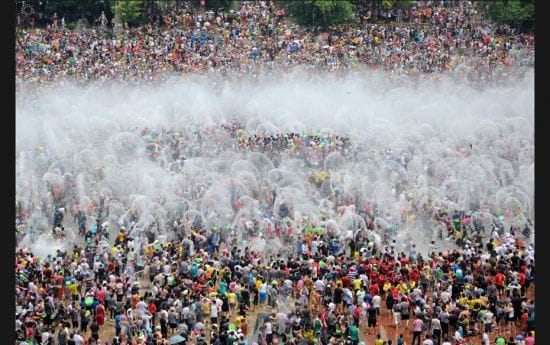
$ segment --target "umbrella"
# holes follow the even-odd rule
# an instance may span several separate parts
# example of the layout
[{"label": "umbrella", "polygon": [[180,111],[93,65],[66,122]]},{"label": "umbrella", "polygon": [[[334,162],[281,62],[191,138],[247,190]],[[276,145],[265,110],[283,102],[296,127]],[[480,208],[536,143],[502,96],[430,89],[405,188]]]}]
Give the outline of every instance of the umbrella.
[{"label": "umbrella", "polygon": [[170,338],[170,345],[175,345],[184,343],[186,340],[183,336],[179,335],[175,335]]}]

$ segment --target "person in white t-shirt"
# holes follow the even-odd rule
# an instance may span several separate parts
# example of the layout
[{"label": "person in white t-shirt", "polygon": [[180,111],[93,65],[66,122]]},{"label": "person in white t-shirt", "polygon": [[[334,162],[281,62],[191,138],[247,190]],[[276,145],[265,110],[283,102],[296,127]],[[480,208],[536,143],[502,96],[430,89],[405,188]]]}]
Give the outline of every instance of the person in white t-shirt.
[{"label": "person in white t-shirt", "polygon": [[74,343],[76,345],[80,345],[84,344],[84,340],[82,336],[78,333],[80,332],[76,332],[73,337]]},{"label": "person in white t-shirt", "polygon": [[430,335],[428,334],[426,334],[425,339],[422,344],[423,345],[434,345],[433,341],[432,340]]},{"label": "person in white t-shirt", "polygon": [[217,324],[218,312],[218,306],[216,302],[214,300],[211,304],[210,309],[210,316],[212,324]]},{"label": "person in white t-shirt", "polygon": [[488,332],[484,332],[482,336],[482,345],[490,345],[490,338],[488,334],[486,333]]},{"label": "person in white t-shirt", "polygon": [[372,301],[372,305],[375,309],[377,311],[377,315],[380,315],[381,307],[381,296],[377,295],[373,296]]}]

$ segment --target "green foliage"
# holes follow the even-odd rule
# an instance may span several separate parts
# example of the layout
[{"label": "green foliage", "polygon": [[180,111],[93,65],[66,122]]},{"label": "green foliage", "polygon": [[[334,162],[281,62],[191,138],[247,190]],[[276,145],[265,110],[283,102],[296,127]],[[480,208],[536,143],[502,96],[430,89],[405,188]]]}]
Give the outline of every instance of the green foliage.
[{"label": "green foliage", "polygon": [[389,10],[393,8],[397,1],[398,0],[383,0],[382,3],[382,5],[385,10]]},{"label": "green foliage", "polygon": [[118,6],[122,22],[127,23],[131,27],[138,26],[144,24],[145,20],[144,14],[145,8],[145,0],[120,0]]},{"label": "green foliage", "polygon": [[75,22],[70,22],[66,24],[66,28],[69,30],[71,30],[71,31],[76,29],[77,23]]},{"label": "green foliage", "polygon": [[297,20],[298,23],[305,25],[327,27],[333,25],[341,24],[350,22],[352,19],[353,6],[350,1],[344,0],[295,0],[288,3],[288,10],[290,15]]},{"label": "green foliage", "polygon": [[232,12],[231,12],[227,14],[227,20],[230,22],[235,21],[233,20],[238,21],[239,21],[239,17],[236,13]]},{"label": "green foliage", "polygon": [[64,16],[66,22],[76,21],[81,18],[85,18],[90,24],[100,17],[102,10],[109,21],[115,16],[111,8],[113,0],[41,0],[27,0],[26,2],[28,6],[32,7],[35,11],[44,13],[46,17],[51,17],[56,12],[59,20]]},{"label": "green foliage", "polygon": [[535,13],[534,0],[502,0],[500,1],[483,1],[480,5],[487,9],[487,13],[489,18],[497,23],[506,24],[525,30],[531,29],[534,27]]},{"label": "green foliage", "polygon": [[[205,0],[205,2],[204,9],[209,10],[216,10],[220,8],[224,8],[225,10],[229,10],[231,5],[232,0]],[[199,0],[191,0],[191,5],[195,7],[202,7]]]},{"label": "green foliage", "polygon": [[403,10],[407,10],[407,11],[412,7],[416,6],[416,1],[414,0],[394,0],[395,4],[394,5],[399,8]]}]

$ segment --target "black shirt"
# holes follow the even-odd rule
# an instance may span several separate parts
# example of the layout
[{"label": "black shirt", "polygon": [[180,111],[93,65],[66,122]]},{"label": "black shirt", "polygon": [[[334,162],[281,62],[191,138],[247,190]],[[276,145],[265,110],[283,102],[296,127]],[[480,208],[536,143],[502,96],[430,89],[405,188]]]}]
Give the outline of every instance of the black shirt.
[{"label": "black shirt", "polygon": [[376,320],[376,316],[377,316],[376,310],[375,308],[371,306],[367,311],[368,315],[368,319],[372,320]]}]

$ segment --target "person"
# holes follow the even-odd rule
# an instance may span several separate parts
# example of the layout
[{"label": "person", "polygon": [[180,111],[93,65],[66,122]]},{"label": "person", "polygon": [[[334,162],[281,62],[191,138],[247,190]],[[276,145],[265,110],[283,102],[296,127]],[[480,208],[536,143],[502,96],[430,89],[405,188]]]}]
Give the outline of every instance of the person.
[{"label": "person", "polygon": [[[393,312],[394,324],[397,330],[399,327],[401,320],[401,304],[399,303],[394,303],[392,311]],[[392,295],[392,293],[389,293],[389,295]]]},{"label": "person", "polygon": [[482,345],[490,345],[490,338],[488,334],[486,333],[488,332],[484,332],[482,335]]},{"label": "person", "polygon": [[366,331],[366,334],[368,334],[368,329],[371,328],[373,329],[373,335],[374,333],[374,328],[376,328],[377,322],[377,310],[371,305],[367,310],[368,317],[367,322],[368,323],[368,327]]},{"label": "person", "polygon": [[402,333],[400,334],[399,335],[397,339],[397,345],[406,345],[404,337]]},{"label": "person", "polygon": [[61,345],[67,345],[68,337],[69,339],[69,334],[68,325],[65,323],[60,326],[60,330],[58,334],[58,344]]},{"label": "person", "polygon": [[351,341],[353,345],[358,345],[359,343],[359,329],[356,325],[352,323],[349,327],[349,334]]},{"label": "person", "polygon": [[410,317],[409,310],[410,305],[408,301],[405,298],[400,304],[400,316],[401,320],[405,321],[405,326],[408,327],[409,325],[409,321]]},{"label": "person", "polygon": [[431,321],[430,325],[431,329],[431,335],[432,333],[434,343],[438,345],[441,341],[441,325],[440,320],[436,317],[434,316]]},{"label": "person", "polygon": [[535,343],[534,331],[532,331],[528,333],[525,339],[525,345],[534,345]]},{"label": "person", "polygon": [[422,345],[434,345],[434,343],[431,338],[430,334],[426,334],[425,339],[422,343]]},{"label": "person", "polygon": [[95,340],[97,342],[99,339],[99,330],[100,328],[97,322],[97,319],[95,319],[90,326],[91,334],[91,338]]},{"label": "person", "polygon": [[495,339],[495,344],[498,345],[505,345],[506,343],[505,337],[501,334],[499,333]]},{"label": "person", "polygon": [[413,322],[413,338],[411,344],[411,345],[415,345],[416,342],[419,345],[420,345],[422,340],[421,339],[423,331],[423,327],[424,323],[420,317],[416,316],[414,321]]},{"label": "person", "polygon": [[75,331],[74,337],[73,337],[75,345],[83,345],[84,343],[84,338],[81,336],[79,330]]},{"label": "person", "polygon": [[101,327],[104,325],[105,317],[105,309],[102,303],[99,303],[96,308],[96,318],[98,326]]}]

